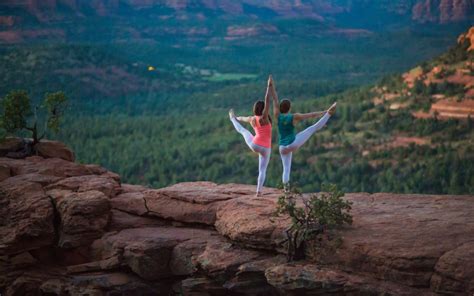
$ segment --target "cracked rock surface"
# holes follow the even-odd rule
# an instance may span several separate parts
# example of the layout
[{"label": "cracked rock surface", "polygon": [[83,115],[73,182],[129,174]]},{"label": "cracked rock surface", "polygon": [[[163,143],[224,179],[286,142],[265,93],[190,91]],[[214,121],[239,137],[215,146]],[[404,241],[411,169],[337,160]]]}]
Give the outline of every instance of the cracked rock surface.
[{"label": "cracked rock surface", "polygon": [[[82,165],[63,159],[35,156],[22,159],[0,158],[0,295],[286,295],[473,295],[474,288],[474,196],[423,195],[380,193],[375,194],[351,193],[344,196],[353,202],[353,225],[339,231],[344,243],[335,251],[313,250],[306,261],[287,263],[284,254],[284,231],[289,225],[288,219],[271,219],[280,191],[265,187],[263,198],[254,198],[254,186],[237,184],[217,184],[209,182],[190,182],[159,189],[121,183],[118,175],[96,165]],[[41,155],[52,155],[47,150]]]}]

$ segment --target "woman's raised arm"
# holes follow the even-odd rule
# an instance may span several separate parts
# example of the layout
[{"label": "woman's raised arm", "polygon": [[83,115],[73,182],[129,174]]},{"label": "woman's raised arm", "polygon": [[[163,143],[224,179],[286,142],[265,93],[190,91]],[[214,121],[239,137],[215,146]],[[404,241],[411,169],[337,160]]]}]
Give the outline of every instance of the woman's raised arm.
[{"label": "woman's raised arm", "polygon": [[273,112],[275,119],[276,120],[277,120],[280,112],[279,109],[279,102],[277,93],[275,88],[275,84],[271,75],[269,77],[269,81],[271,78],[271,89],[270,87],[272,97],[273,99]]},{"label": "woman's raised arm", "polygon": [[270,89],[272,85],[272,81],[271,74],[268,79],[266,92],[265,96],[264,109],[262,113],[263,117],[266,120],[268,118],[270,102]]}]

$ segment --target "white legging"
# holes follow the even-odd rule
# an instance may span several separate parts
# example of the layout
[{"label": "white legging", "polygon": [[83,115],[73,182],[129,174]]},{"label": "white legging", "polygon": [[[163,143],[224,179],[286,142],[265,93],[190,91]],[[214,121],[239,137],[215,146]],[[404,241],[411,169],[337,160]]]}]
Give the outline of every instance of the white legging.
[{"label": "white legging", "polygon": [[257,187],[257,193],[261,192],[266,176],[266,171],[269,163],[271,152],[270,148],[263,147],[252,142],[254,137],[246,128],[245,128],[240,124],[236,118],[230,118],[235,128],[243,137],[246,143],[251,150],[259,154],[259,171]]},{"label": "white legging", "polygon": [[282,160],[283,168],[282,180],[283,184],[287,184],[289,182],[290,176],[292,157],[292,153],[301,147],[313,134],[324,126],[327,122],[330,117],[329,113],[326,113],[319,121],[297,134],[296,133],[295,139],[292,143],[286,146],[279,146],[280,155]]}]

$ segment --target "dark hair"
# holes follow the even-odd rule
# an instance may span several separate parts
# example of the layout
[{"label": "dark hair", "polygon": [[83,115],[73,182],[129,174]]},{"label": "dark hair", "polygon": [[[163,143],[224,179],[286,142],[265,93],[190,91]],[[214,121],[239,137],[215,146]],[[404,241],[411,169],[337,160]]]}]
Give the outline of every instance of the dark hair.
[{"label": "dark hair", "polygon": [[280,104],[279,108],[281,113],[286,113],[290,110],[291,106],[291,104],[290,100],[286,99],[283,99],[280,103]]},{"label": "dark hair", "polygon": [[[265,107],[265,105],[264,101],[259,100],[257,101],[256,101],[253,107],[253,111],[254,115],[258,116],[262,116],[263,115],[263,111]],[[272,120],[270,116],[268,114],[268,119],[271,124],[272,122]]]},{"label": "dark hair", "polygon": [[253,107],[253,111],[254,115],[259,116],[260,116],[264,113],[263,112],[265,105],[264,101],[259,100],[257,101],[256,101]]}]

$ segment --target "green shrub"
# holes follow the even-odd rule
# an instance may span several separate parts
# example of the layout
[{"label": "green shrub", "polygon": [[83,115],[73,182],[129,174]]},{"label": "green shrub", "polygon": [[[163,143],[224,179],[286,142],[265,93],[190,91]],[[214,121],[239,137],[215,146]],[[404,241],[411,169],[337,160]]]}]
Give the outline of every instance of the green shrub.
[{"label": "green shrub", "polygon": [[[22,90],[15,90],[8,93],[0,102],[0,135],[12,134],[25,130],[30,132],[33,139],[33,145],[39,142],[46,134],[48,130],[58,133],[62,117],[66,108],[67,98],[63,92],[49,93],[45,94],[43,104],[35,106],[32,111],[31,101],[26,91]],[[44,120],[43,128],[40,127],[41,120]]]},{"label": "green shrub", "polygon": [[286,231],[288,242],[288,250],[287,255],[288,261],[303,259],[305,256],[305,246],[308,241],[317,239],[331,231],[345,224],[352,224],[352,217],[349,213],[351,209],[351,202],[343,199],[344,192],[338,189],[336,185],[332,184],[322,186],[323,193],[317,194],[312,194],[308,197],[303,196],[297,188],[278,198],[277,208],[275,212],[275,216],[288,216],[291,220],[291,225]]}]

